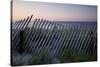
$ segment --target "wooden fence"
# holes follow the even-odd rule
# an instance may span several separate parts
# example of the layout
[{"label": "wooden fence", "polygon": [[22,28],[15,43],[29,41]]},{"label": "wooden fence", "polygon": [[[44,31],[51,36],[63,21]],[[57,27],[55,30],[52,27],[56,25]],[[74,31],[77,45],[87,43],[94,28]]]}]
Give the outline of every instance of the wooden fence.
[{"label": "wooden fence", "polygon": [[[52,57],[61,58],[67,55],[68,54],[70,54],[70,56],[76,55],[76,53],[79,58],[78,54],[79,55],[93,55],[93,56],[97,54],[96,52],[97,48],[97,25],[94,23],[56,23],[56,22],[43,19],[34,19],[34,21],[30,22],[32,18],[33,15],[29,17],[28,18],[17,21],[16,22],[12,24],[12,53],[15,54],[16,54],[16,52],[20,53],[21,54],[31,54],[38,55],[42,56],[44,54],[48,56],[48,57]],[[30,25],[31,23],[31,27]]]}]

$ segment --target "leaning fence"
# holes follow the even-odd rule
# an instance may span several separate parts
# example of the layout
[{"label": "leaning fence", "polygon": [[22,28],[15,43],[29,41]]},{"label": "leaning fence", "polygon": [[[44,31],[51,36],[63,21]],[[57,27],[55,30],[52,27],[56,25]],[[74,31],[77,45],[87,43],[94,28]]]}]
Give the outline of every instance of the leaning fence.
[{"label": "leaning fence", "polygon": [[[21,54],[31,54],[38,55],[42,56],[44,54],[48,56],[49,57],[55,57],[59,58],[63,57],[68,54],[70,54],[70,56],[73,56],[76,52],[78,56],[79,55],[90,55],[88,54],[92,55],[96,55],[97,43],[97,25],[94,23],[57,23],[53,21],[51,21],[44,19],[34,19],[34,21],[30,22],[32,18],[33,15],[29,17],[28,18],[17,21],[16,22],[12,24],[12,36],[11,34],[12,38],[12,53],[17,52]],[[31,23],[31,27],[30,25]]]}]

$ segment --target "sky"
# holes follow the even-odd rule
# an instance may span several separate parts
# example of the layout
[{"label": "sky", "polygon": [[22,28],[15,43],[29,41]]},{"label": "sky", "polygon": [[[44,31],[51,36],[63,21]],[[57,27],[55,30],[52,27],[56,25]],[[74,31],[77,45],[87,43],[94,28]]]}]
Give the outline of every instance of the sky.
[{"label": "sky", "polygon": [[52,3],[41,2],[21,1],[13,1],[13,7],[12,11],[13,9],[12,13],[13,11],[12,17],[13,15],[13,21],[15,21],[21,19],[26,18],[32,14],[33,14],[33,15],[34,18],[32,19],[37,18],[42,18],[53,21],[86,21],[90,22],[93,21],[91,22],[97,21],[97,6],[89,5],[82,5],[68,4]]}]

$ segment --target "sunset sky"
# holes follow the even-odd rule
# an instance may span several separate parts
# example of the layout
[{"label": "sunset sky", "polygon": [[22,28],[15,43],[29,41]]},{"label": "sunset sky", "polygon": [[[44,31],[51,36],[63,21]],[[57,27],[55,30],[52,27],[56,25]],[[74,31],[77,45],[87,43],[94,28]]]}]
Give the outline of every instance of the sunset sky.
[{"label": "sunset sky", "polygon": [[97,21],[97,8],[96,6],[84,5],[80,5],[68,4],[50,3],[39,2],[23,1],[13,1],[13,19],[14,21],[17,20],[24,18],[26,18],[26,17],[31,15],[32,13],[34,16],[34,18],[42,18],[47,19],[53,21],[86,21],[90,22],[93,21]]}]

